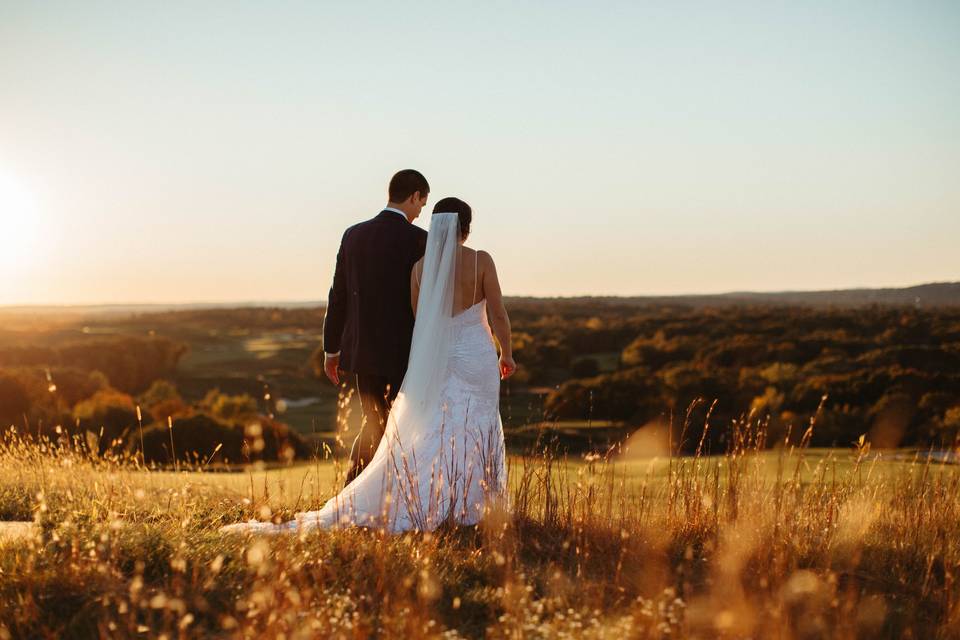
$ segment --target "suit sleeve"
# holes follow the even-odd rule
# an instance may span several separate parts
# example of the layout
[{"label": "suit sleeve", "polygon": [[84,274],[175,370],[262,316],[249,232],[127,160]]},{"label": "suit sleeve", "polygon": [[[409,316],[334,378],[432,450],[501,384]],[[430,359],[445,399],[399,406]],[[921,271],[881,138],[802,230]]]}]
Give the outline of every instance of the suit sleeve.
[{"label": "suit sleeve", "polygon": [[418,260],[424,257],[425,253],[428,233],[417,227],[413,227],[418,231],[415,235],[415,260]]},{"label": "suit sleeve", "polygon": [[343,236],[337,256],[333,282],[329,291],[327,305],[323,323],[323,347],[325,353],[334,354],[340,353],[342,336],[346,318],[348,299],[348,295],[345,271],[344,247],[348,231]]}]

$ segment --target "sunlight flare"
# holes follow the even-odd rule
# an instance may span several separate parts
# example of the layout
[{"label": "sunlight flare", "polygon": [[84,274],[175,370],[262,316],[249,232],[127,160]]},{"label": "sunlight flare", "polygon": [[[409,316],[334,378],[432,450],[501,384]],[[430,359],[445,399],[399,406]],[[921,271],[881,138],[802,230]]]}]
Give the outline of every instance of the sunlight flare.
[{"label": "sunlight flare", "polygon": [[0,172],[0,239],[0,269],[8,273],[36,261],[40,250],[39,215],[37,204],[32,192],[12,174]]}]

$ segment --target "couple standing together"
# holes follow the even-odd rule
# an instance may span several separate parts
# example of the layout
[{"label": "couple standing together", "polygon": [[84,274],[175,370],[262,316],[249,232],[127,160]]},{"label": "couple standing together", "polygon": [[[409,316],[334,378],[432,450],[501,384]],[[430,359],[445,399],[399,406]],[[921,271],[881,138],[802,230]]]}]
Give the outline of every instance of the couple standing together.
[{"label": "couple standing together", "polygon": [[[449,197],[435,203],[428,233],[412,224],[427,203],[430,185],[420,172],[408,169],[396,173],[390,181],[388,206],[375,217],[346,229],[341,242],[324,322],[324,371],[332,383],[340,385],[342,370],[354,376],[364,416],[360,434],[352,445],[346,486],[318,511],[297,513],[295,520],[278,524],[251,521],[227,526],[222,530],[273,533],[357,525],[383,528],[392,531],[431,530],[444,523],[477,524],[489,504],[505,498],[506,480],[504,440],[499,410],[499,384],[517,370],[511,354],[511,331],[494,262],[488,253],[464,247],[472,221],[472,209],[460,199]],[[494,337],[501,347],[498,358]]]}]

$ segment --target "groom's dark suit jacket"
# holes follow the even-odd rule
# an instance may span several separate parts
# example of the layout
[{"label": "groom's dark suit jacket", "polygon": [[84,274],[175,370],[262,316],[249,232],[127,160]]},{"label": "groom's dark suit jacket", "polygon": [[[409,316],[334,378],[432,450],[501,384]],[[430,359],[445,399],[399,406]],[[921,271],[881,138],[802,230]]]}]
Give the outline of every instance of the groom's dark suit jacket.
[{"label": "groom's dark suit jacket", "polygon": [[384,376],[392,380],[402,380],[407,368],[414,322],[410,299],[410,276],[413,265],[425,254],[427,232],[409,222],[395,211],[382,211],[376,217],[348,228],[343,236],[338,254],[333,284],[330,290],[323,329],[324,351],[330,353],[341,352],[340,367],[349,372]]}]

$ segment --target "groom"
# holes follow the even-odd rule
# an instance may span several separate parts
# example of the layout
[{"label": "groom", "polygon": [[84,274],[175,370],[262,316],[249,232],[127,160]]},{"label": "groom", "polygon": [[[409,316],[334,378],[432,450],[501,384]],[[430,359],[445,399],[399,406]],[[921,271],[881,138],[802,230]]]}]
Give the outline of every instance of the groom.
[{"label": "groom", "polygon": [[389,184],[387,206],[374,218],[348,228],[342,238],[323,325],[324,367],[326,376],[336,385],[341,384],[340,370],[353,374],[362,407],[363,419],[360,432],[352,445],[346,483],[350,483],[371,459],[384,432],[390,405],[396,397],[405,374],[412,340],[414,317],[411,307],[410,276],[413,265],[424,255],[427,232],[412,224],[426,204],[430,186],[419,171],[405,169],[395,174]]}]

